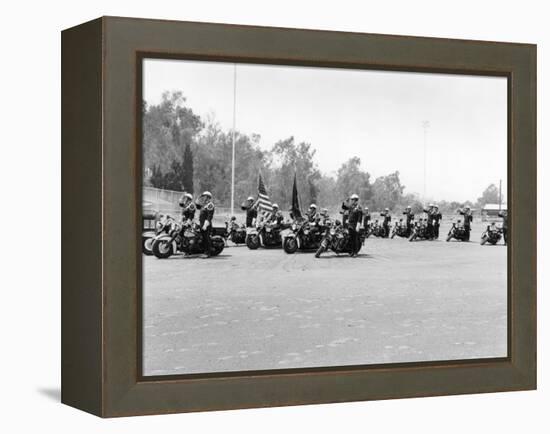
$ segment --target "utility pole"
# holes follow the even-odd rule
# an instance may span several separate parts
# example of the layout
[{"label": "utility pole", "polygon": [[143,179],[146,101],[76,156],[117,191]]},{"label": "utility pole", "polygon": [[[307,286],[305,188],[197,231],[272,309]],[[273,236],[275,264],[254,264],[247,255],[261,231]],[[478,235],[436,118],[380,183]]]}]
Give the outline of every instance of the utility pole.
[{"label": "utility pole", "polygon": [[232,156],[231,179],[231,216],[235,215],[234,214],[234,200],[235,178],[235,143],[236,121],[236,97],[237,75],[237,66],[235,62],[234,66],[233,75],[233,117],[232,140]]},{"label": "utility pole", "polygon": [[427,165],[427,135],[428,129],[430,126],[430,121],[426,120],[422,122],[423,131],[424,133],[424,150],[423,154],[424,158],[423,179],[423,195],[425,201],[427,197],[426,183]]}]

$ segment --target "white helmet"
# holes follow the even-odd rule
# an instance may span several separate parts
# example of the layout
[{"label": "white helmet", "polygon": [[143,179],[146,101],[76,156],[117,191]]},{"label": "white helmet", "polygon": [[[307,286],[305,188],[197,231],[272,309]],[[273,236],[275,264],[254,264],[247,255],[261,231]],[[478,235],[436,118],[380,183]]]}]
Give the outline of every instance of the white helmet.
[{"label": "white helmet", "polygon": [[202,194],[202,196],[206,196],[210,198],[212,198],[212,194],[208,191],[204,191]]},{"label": "white helmet", "polygon": [[364,208],[367,212],[369,209],[366,205]]},{"label": "white helmet", "polygon": [[310,207],[311,208],[317,209],[317,206],[315,204],[311,204]]},{"label": "white helmet", "polygon": [[193,198],[191,194],[189,193],[184,193],[183,196],[183,198],[186,198],[192,200]]},{"label": "white helmet", "polygon": [[386,206],[385,211],[389,211],[389,207],[388,209]]},{"label": "white helmet", "polygon": [[430,202],[429,207],[434,207],[434,205],[435,204],[431,203]]},{"label": "white helmet", "polygon": [[358,200],[359,198],[357,194],[352,194],[350,197],[350,199],[354,200],[352,199]]},{"label": "white helmet", "polygon": [[246,199],[249,201],[254,201],[254,197],[250,196]]},{"label": "white helmet", "polygon": [[278,203],[277,205],[275,202],[272,206],[272,208],[277,209],[279,209]]}]

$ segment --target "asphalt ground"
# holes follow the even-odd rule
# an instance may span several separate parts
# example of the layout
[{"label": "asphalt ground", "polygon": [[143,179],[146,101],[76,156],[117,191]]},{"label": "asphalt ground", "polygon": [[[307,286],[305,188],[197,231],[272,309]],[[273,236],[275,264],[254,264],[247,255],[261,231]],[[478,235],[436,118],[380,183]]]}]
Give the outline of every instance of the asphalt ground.
[{"label": "asphalt ground", "polygon": [[506,265],[507,249],[503,244],[480,246],[479,239],[483,227],[481,223],[474,226],[470,243],[443,241],[449,227],[441,227],[441,240],[410,242],[405,239],[367,239],[358,259],[326,253],[318,260],[310,253],[287,254],[281,249],[260,249],[252,252],[245,246],[229,246],[216,258],[206,259],[177,255],[165,260],[144,256],[143,357],[144,375],[158,375],[274,369],[505,357],[507,352],[507,310]]}]

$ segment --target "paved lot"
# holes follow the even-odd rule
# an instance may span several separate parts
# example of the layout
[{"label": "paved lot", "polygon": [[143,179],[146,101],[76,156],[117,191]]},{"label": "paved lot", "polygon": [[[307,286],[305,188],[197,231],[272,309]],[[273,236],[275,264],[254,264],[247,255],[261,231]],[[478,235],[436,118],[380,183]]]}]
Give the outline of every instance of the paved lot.
[{"label": "paved lot", "polygon": [[480,225],[472,233],[473,242],[465,243],[439,241],[411,243],[403,239],[368,239],[359,258],[329,254],[316,260],[311,253],[286,254],[280,249],[251,251],[246,247],[229,247],[217,258],[209,259],[174,257],[164,260],[144,256],[144,375],[153,375],[326,366],[492,357],[506,356],[506,248],[502,246],[479,246]]}]

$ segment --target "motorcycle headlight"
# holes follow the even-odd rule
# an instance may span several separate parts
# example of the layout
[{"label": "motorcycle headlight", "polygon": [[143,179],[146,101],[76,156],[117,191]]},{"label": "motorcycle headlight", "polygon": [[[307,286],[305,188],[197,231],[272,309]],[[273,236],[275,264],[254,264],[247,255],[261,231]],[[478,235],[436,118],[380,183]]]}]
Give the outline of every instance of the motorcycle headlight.
[{"label": "motorcycle headlight", "polygon": [[293,232],[294,231],[297,229],[297,225],[296,224],[292,224],[291,229],[292,227]]},{"label": "motorcycle headlight", "polygon": [[331,229],[330,232],[331,235],[335,235],[336,232],[335,229]]}]

